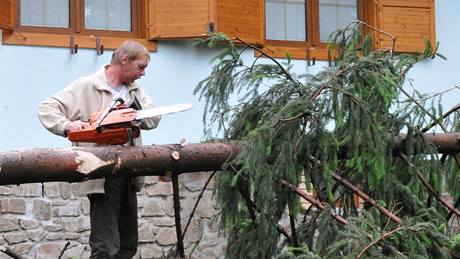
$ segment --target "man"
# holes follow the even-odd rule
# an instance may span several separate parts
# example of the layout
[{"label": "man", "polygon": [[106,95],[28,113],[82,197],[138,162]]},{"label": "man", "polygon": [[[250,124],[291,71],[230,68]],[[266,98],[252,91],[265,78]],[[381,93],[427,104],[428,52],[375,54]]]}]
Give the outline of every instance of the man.
[{"label": "man", "polygon": [[[112,56],[111,64],[105,66],[94,74],[78,79],[59,92],[42,102],[39,106],[38,111],[39,119],[46,128],[55,134],[65,136],[70,132],[83,129],[89,125],[87,122],[91,114],[107,107],[114,99],[121,98],[127,101],[137,98],[143,109],[154,107],[152,100],[135,81],[145,75],[145,70],[150,60],[149,52],[143,45],[134,41],[126,41],[119,46]],[[91,258],[131,258],[136,254],[138,237],[137,212],[137,202],[136,191],[140,191],[143,185],[143,178],[139,177],[133,178],[126,176],[116,176],[103,179],[97,179],[79,183],[79,194],[88,195],[90,207],[91,232],[89,242],[91,249]],[[142,120],[141,129],[151,129],[156,127],[160,119],[156,117]],[[94,146],[94,144],[82,143],[72,143],[77,146]],[[141,138],[135,138],[134,145],[141,145]]]}]

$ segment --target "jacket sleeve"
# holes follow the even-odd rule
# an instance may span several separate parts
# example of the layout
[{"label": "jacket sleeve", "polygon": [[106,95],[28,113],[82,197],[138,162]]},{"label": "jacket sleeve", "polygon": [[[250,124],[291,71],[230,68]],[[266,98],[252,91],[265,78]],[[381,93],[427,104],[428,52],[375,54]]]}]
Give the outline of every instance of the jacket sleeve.
[{"label": "jacket sleeve", "polygon": [[[139,101],[142,107],[142,109],[149,109],[154,107],[153,101],[152,100],[145,92],[142,88],[139,88],[139,96],[138,94]],[[141,123],[141,129],[147,130],[155,128],[158,126],[160,119],[161,121],[161,116],[156,116],[158,117],[147,118],[142,120]]]},{"label": "jacket sleeve", "polygon": [[75,120],[79,120],[81,112],[80,112],[78,103],[79,101],[76,96],[73,85],[70,85],[54,95],[48,98],[38,105],[38,115],[39,119],[45,128],[57,135],[66,137],[66,132],[65,130],[68,123]]}]

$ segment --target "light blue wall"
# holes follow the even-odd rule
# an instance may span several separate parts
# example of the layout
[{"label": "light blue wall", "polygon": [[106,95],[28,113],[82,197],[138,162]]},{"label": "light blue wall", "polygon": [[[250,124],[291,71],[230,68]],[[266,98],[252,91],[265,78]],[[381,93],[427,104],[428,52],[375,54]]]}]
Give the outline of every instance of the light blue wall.
[{"label": "light blue wall", "polygon": [[[78,77],[92,73],[110,60],[111,51],[107,51],[101,56],[97,56],[95,50],[82,49],[75,55],[70,55],[69,48],[53,48],[0,45],[1,100],[0,105],[0,150],[41,147],[63,147],[69,145],[66,139],[51,134],[42,127],[36,115],[37,104],[65,86]],[[202,121],[203,103],[192,93],[197,83],[208,75],[211,68],[208,61],[217,51],[193,46],[191,41],[159,41],[158,51],[151,54],[152,61],[147,69],[147,75],[139,81],[158,105],[165,105],[184,102],[190,102],[194,104],[193,110],[163,117],[158,129],[143,134],[145,144],[156,144],[177,143],[184,137],[190,142],[198,142],[202,140],[203,125]],[[419,91],[429,93],[439,92],[460,85],[460,16],[460,0],[436,0],[436,20],[437,40],[441,43],[439,51],[447,57],[447,61],[439,59],[418,64],[410,73],[414,85]],[[295,61],[296,71],[302,73],[318,71],[325,63],[320,63],[308,69],[304,61]],[[459,102],[460,92],[457,91],[444,96],[444,106],[446,110]],[[253,59],[253,54],[250,50],[242,59],[249,61]]]}]

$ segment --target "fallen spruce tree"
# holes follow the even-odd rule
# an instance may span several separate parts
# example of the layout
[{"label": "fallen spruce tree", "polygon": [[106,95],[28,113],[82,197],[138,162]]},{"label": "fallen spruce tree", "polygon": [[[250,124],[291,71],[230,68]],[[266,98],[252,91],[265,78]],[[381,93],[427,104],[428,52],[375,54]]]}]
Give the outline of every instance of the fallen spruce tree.
[{"label": "fallen spruce tree", "polygon": [[[371,35],[363,35],[359,27],[364,23],[358,22],[331,36],[329,47],[334,61],[316,74],[296,74],[294,64],[287,53],[285,62],[271,58],[269,49],[261,49],[238,38],[230,40],[222,33],[197,42],[223,48],[213,61],[215,65],[210,75],[199,83],[195,91],[207,103],[204,118],[207,134],[211,139],[221,135],[224,140],[236,140],[245,143],[238,155],[217,175],[216,198],[220,211],[221,226],[228,234],[227,258],[373,258],[449,258],[459,256],[460,238],[456,224],[458,220],[460,159],[454,151],[451,156],[439,155],[435,146],[420,140],[425,132],[455,132],[458,122],[458,106],[443,113],[441,102],[442,92],[431,96],[420,94],[407,83],[406,75],[414,65],[423,60],[440,56],[428,41],[422,54],[395,54],[393,50],[374,50]],[[255,50],[258,56],[247,64],[241,59],[245,50]],[[304,178],[307,189],[314,191],[315,197],[307,195],[296,188]],[[405,134],[404,149],[395,151],[395,140],[401,134]],[[299,196],[315,205],[305,210],[300,205]],[[443,193],[456,200],[454,206],[440,198]],[[279,225],[287,216],[288,232],[282,230]],[[365,202],[361,209],[355,202],[355,194]]]}]

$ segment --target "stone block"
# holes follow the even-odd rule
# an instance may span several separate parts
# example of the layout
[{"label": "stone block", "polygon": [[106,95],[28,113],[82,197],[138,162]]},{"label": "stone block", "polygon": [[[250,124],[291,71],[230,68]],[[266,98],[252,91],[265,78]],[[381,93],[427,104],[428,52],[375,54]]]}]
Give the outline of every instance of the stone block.
[{"label": "stone block", "polygon": [[18,222],[18,220],[16,219],[10,219],[2,217],[0,219],[0,232],[4,232],[11,231],[19,229]]},{"label": "stone block", "polygon": [[87,232],[82,232],[84,233],[81,237],[79,241],[81,242],[79,243],[85,244],[89,244],[89,241],[90,231],[85,231]]},{"label": "stone block", "polygon": [[56,242],[50,243],[52,242],[48,242],[46,243],[38,244],[36,248],[36,259],[41,259],[58,258],[63,248],[65,243],[61,242]]},{"label": "stone block", "polygon": [[42,187],[41,183],[30,183],[28,184],[23,184],[16,186],[13,187],[14,193],[15,196],[26,197],[38,197],[42,196]]},{"label": "stone block", "polygon": [[72,190],[71,184],[69,183],[64,182],[60,182],[59,185],[61,195],[63,199],[67,199],[71,198]]},{"label": "stone block", "polygon": [[46,235],[45,239],[48,240],[52,241],[53,240],[61,240],[62,238],[62,233],[58,232],[50,232]]},{"label": "stone block", "polygon": [[[196,203],[198,196],[199,195],[195,193],[191,193],[184,198],[186,199],[181,200],[181,215],[190,215]],[[174,214],[172,211],[171,216],[175,215]]]},{"label": "stone block", "polygon": [[180,182],[184,185],[186,189],[192,192],[196,192],[201,191],[201,190],[204,186],[205,183],[209,177],[211,173],[207,172],[199,172],[195,173],[181,174],[179,177]]},{"label": "stone block", "polygon": [[59,217],[59,209],[61,208],[52,207],[51,212],[51,217],[55,218],[58,217]]},{"label": "stone block", "polygon": [[8,244],[14,244],[23,242],[27,241],[28,237],[27,238],[27,234],[28,233],[20,231],[22,232],[12,232],[4,234],[4,237]]},{"label": "stone block", "polygon": [[56,206],[63,206],[69,203],[69,201],[64,199],[60,199],[60,198],[58,199],[53,199],[52,198],[51,203],[53,207]]},{"label": "stone block", "polygon": [[153,217],[151,221],[153,224],[159,227],[164,227],[175,226],[175,223],[174,218],[168,217]]},{"label": "stone block", "polygon": [[7,196],[12,195],[13,193],[13,188],[10,186],[0,186],[0,195]]},{"label": "stone block", "polygon": [[[167,197],[166,196],[166,200],[164,204],[166,214],[169,216],[173,217],[174,215],[174,206],[173,197],[171,196]],[[181,213],[182,211],[182,200],[180,200],[181,206]]]},{"label": "stone block", "polygon": [[209,191],[205,191],[198,205],[197,210],[196,212],[199,217],[202,217],[207,218],[215,216],[218,212],[212,199],[212,192],[208,190]]},{"label": "stone block", "polygon": [[45,184],[44,182],[44,187],[45,195],[46,197],[55,198],[60,196],[60,191],[59,184],[56,182],[46,182]]},{"label": "stone block", "polygon": [[166,182],[159,182],[156,184],[147,186],[145,189],[148,196],[169,196],[173,194],[173,192],[172,183]]},{"label": "stone block", "polygon": [[66,240],[79,240],[81,237],[81,235],[77,233],[73,233],[65,232],[63,233],[62,234],[62,238]]},{"label": "stone block", "polygon": [[59,208],[59,216],[64,217],[72,217],[79,216],[80,214],[80,206],[78,205],[69,205]]},{"label": "stone block", "polygon": [[165,246],[171,245],[176,243],[177,242],[177,238],[175,228],[161,228],[159,232],[156,236],[156,240],[160,245]]},{"label": "stone block", "polygon": [[[18,254],[21,255],[25,255],[29,253],[33,246],[34,245],[30,242],[23,242],[25,243],[20,243],[10,246],[10,248]],[[30,258],[32,257],[28,257],[26,258]]]},{"label": "stone block", "polygon": [[153,242],[155,239],[155,235],[158,233],[159,229],[155,227],[150,224],[142,224],[139,228],[138,230],[139,234],[139,242],[142,243],[149,242]]},{"label": "stone block", "polygon": [[77,233],[82,232],[88,230],[90,230],[90,222],[89,217],[83,217],[67,218],[67,217],[61,219],[64,229],[65,230],[69,232],[73,232]]},{"label": "stone block", "polygon": [[0,200],[1,212],[4,213],[9,213],[24,214],[25,212],[25,200],[22,198],[4,198]]},{"label": "stone block", "polygon": [[145,176],[145,184],[148,185],[154,184],[158,183],[159,179],[158,180],[158,176]]},{"label": "stone block", "polygon": [[48,231],[49,231],[53,232],[62,230],[63,228],[61,220],[57,219],[54,219],[49,222],[43,223],[43,230]]},{"label": "stone block", "polygon": [[81,197],[80,200],[80,205],[84,214],[87,215],[89,215],[90,211],[90,203],[88,198],[86,197]]},{"label": "stone block", "polygon": [[[203,231],[204,231],[202,226],[200,220],[194,219],[193,218],[189,226],[188,227],[187,231],[183,238],[184,238],[184,243],[192,243],[196,242],[200,240],[204,234]],[[182,225],[182,231],[184,231],[186,222],[183,224]],[[187,220],[188,222],[188,217]]]},{"label": "stone block", "polygon": [[138,209],[143,208],[146,202],[146,200],[147,200],[149,199],[142,194],[138,193],[137,198],[137,207]]},{"label": "stone block", "polygon": [[37,228],[40,224],[38,221],[31,219],[25,218],[21,218],[19,221],[22,228],[26,230],[29,230]]},{"label": "stone block", "polygon": [[43,240],[47,234],[47,233],[41,230],[30,230],[32,231],[27,231],[27,235],[29,239],[35,242],[39,242]]},{"label": "stone block", "polygon": [[150,200],[146,200],[145,204],[142,210],[142,216],[164,216],[165,214],[165,210],[162,205],[160,199],[148,199]]},{"label": "stone block", "polygon": [[141,250],[140,255],[142,259],[148,259],[157,258],[161,258],[163,255],[162,250],[158,245],[154,244],[149,244],[147,245],[146,245],[139,250]]},{"label": "stone block", "polygon": [[32,205],[32,211],[36,218],[43,220],[49,220],[51,217],[51,205],[50,201],[43,199],[34,199]]}]

